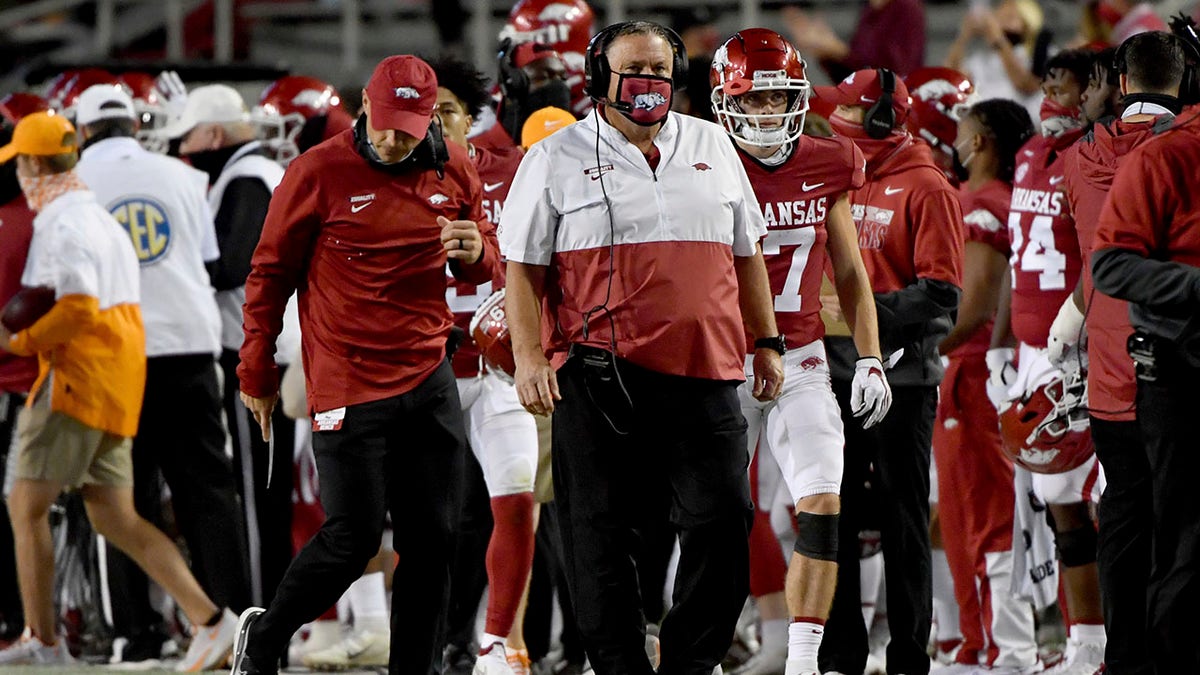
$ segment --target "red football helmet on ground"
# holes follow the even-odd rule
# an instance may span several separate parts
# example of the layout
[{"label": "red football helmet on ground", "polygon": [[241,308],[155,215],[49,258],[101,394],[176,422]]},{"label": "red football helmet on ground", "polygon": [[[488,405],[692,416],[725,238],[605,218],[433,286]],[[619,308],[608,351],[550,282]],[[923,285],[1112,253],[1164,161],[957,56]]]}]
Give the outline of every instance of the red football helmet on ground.
[{"label": "red football helmet on ground", "polygon": [[488,297],[478,308],[470,323],[470,335],[477,345],[487,367],[504,381],[512,383],[515,372],[515,358],[506,319],[504,302],[505,292],[502,288]]},{"label": "red football helmet on ground", "polygon": [[275,81],[265,89],[254,112],[253,119],[263,128],[265,145],[275,153],[276,160],[285,165],[305,150],[353,126],[354,120],[342,106],[342,99],[333,86],[315,78],[304,76],[287,76]]},{"label": "red football helmet on ground", "polygon": [[[756,28],[743,30],[735,34],[716,50],[710,71],[711,101],[716,119],[731,135],[749,144],[767,147],[793,142],[802,134],[812,86],[806,78],[805,63],[792,45],[780,35],[771,30]],[[740,96],[749,92],[777,90],[787,93],[786,111],[777,115],[746,114],[737,101]]]},{"label": "red football helmet on ground", "polygon": [[571,86],[572,112],[578,117],[584,117],[591,108],[591,101],[584,90],[585,57],[588,43],[593,31],[594,13],[584,0],[520,0],[511,10],[507,21],[499,36],[500,41],[510,37],[514,43],[535,41],[554,48],[567,66],[567,83]]},{"label": "red football helmet on ground", "polygon": [[948,160],[952,157],[958,122],[969,106],[974,90],[974,85],[966,75],[953,69],[942,67],[921,67],[904,79],[912,98],[912,107],[907,123],[910,133],[924,140]]},{"label": "red football helmet on ground", "polygon": [[52,80],[46,94],[50,107],[74,122],[74,107],[79,96],[89,87],[100,84],[119,85],[118,79],[110,72],[96,68],[81,69],[65,71]]},{"label": "red football helmet on ground", "polygon": [[168,115],[163,99],[156,86],[154,76],[146,72],[133,71],[120,74],[117,79],[126,89],[133,100],[135,111],[138,115],[139,127],[137,133],[137,139],[147,150],[163,153],[167,151],[169,141],[156,132],[168,123]]},{"label": "red football helmet on ground", "polygon": [[0,98],[0,117],[9,124],[14,125],[25,116],[37,112],[48,110],[50,105],[44,98],[30,93],[18,92],[6,95]]},{"label": "red football helmet on ground", "polygon": [[1003,451],[1008,458],[1032,472],[1046,474],[1059,474],[1081,466],[1095,453],[1087,408],[1087,393],[1086,372],[1076,371],[1069,374],[1058,373],[1049,381],[1038,386],[1021,398],[1010,402],[999,414]]}]

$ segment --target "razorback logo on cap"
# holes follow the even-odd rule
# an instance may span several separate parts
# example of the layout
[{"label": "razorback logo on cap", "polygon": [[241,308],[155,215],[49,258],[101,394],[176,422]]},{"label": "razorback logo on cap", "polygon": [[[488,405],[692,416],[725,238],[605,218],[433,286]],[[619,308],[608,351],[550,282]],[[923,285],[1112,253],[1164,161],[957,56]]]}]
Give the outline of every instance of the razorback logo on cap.
[{"label": "razorback logo on cap", "polygon": [[420,94],[414,87],[397,87],[394,89],[396,98],[411,99],[416,99],[420,98]]}]

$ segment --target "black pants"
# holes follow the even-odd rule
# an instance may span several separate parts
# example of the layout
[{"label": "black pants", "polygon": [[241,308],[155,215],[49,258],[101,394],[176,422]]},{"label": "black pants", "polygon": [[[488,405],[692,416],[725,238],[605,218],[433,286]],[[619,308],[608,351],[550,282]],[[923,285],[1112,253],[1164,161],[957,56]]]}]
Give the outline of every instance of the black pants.
[{"label": "black pants", "polygon": [[463,461],[467,446],[456,382],[449,363],[445,362],[428,378],[409,393],[348,407],[339,430],[314,432],[313,443],[326,521],[289,567],[267,611],[252,626],[247,652],[259,669],[270,669],[285,651],[293,632],[334,605],[379,549],[386,513],[390,512],[395,530],[394,545],[399,558],[392,587],[390,674],[423,675],[439,671],[454,542],[454,530],[459,513]]},{"label": "black pants", "polygon": [[1139,378],[1137,400],[1138,420],[1146,447],[1152,486],[1152,557],[1147,606],[1148,648],[1157,673],[1200,673],[1200,651],[1196,637],[1200,632],[1200,534],[1200,493],[1194,486],[1195,476],[1200,475],[1200,438],[1195,417],[1200,407],[1200,369],[1189,366],[1170,352],[1173,348],[1161,341],[1157,359],[1157,380],[1149,382]]},{"label": "black pants", "polygon": [[[17,580],[14,540],[6,500],[0,497],[0,639],[15,639],[23,629],[24,618]],[[7,461],[15,434],[17,414],[25,401],[25,395],[9,392],[0,392],[0,486],[5,482]]]},{"label": "black pants", "polygon": [[[893,387],[893,405],[884,420],[874,428],[863,431],[861,419],[851,416],[849,381],[833,380],[833,390],[840,406],[845,430],[845,464],[841,490],[837,589],[818,659],[823,671],[863,673],[868,652],[867,631],[861,610],[858,536],[868,522],[878,525],[884,553],[888,614],[891,640],[887,648],[888,673],[926,675],[931,665],[926,651],[932,615],[931,558],[929,532],[929,476],[932,433],[937,401],[937,387],[930,386]],[[872,503],[884,505],[880,513],[868,513]],[[868,499],[864,485],[869,479],[874,497]]]},{"label": "black pants", "polygon": [[[748,592],[748,535],[752,514],[747,476],[746,423],[740,412],[735,383],[669,376],[651,372],[621,361],[618,366],[633,405],[630,412],[614,382],[599,382],[597,374],[575,357],[557,372],[562,398],[554,412],[552,453],[555,493],[568,583],[577,623],[597,675],[653,674],[644,651],[644,616],[634,558],[639,547],[634,531],[647,519],[660,515],[645,512],[664,502],[654,496],[670,493],[670,518],[680,537],[681,554],[674,591],[674,604],[661,624],[662,659],[658,675],[708,675],[729,649],[736,621]],[[601,411],[607,411],[625,434],[617,433]]]},{"label": "black pants", "polygon": [[[192,572],[217,607],[229,607],[238,612],[249,604],[248,570],[239,500],[229,459],[226,454],[226,431],[221,419],[221,396],[215,362],[210,354],[153,357],[148,360],[144,401],[132,450],[135,507],[140,515],[156,525],[163,526],[162,482],[169,487],[176,524],[188,547]],[[113,595],[114,625],[119,635],[135,638],[145,633],[160,633],[161,616],[150,606],[147,577],[140,567],[111,544],[107,548],[110,591]]]},{"label": "black pants", "polygon": [[1146,607],[1151,558],[1151,532],[1148,526],[1153,520],[1152,476],[1144,442],[1137,421],[1108,421],[1092,416],[1091,427],[1096,453],[1105,473],[1107,484],[1098,506],[1098,565],[1107,639],[1105,662],[1108,675],[1147,675],[1153,671],[1147,646]]},{"label": "black pants", "polygon": [[452,566],[452,584],[447,619],[447,643],[465,651],[477,648],[476,621],[482,594],[487,585],[486,554],[493,528],[493,522],[489,496],[482,469],[473,453],[466,453],[464,460],[462,495],[462,506],[457,525],[457,543]]},{"label": "black pants", "polygon": [[272,416],[272,441],[264,442],[257,422],[241,402],[236,370],[240,361],[237,351],[224,350],[220,359],[224,374],[224,404],[233,448],[233,471],[238,492],[242,500],[244,530],[249,554],[250,598],[255,605],[268,605],[293,556],[291,534],[293,485],[291,468],[295,442],[295,423],[277,406]]}]

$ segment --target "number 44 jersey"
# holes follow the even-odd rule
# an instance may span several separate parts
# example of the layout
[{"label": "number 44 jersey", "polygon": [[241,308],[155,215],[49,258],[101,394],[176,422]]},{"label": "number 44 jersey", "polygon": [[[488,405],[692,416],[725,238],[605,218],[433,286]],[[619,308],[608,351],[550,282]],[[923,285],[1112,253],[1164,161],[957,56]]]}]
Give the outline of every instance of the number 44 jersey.
[{"label": "number 44 jersey", "polygon": [[1082,135],[1081,129],[1056,138],[1039,136],[1028,141],[1016,155],[1014,182],[1008,222],[1012,253],[1010,259],[1012,285],[1011,320],[1013,334],[1019,341],[1037,348],[1046,348],[1049,329],[1064,300],[1076,288],[1081,270],[1081,257],[1063,185],[1065,175],[1063,152]]},{"label": "number 44 jersey", "polygon": [[[838,197],[864,184],[864,158],[860,150],[848,139],[801,136],[788,159],[776,166],[770,166],[738,150],[747,174],[757,196],[768,231],[762,246],[773,296],[777,327],[786,336],[789,349],[797,348],[824,337],[824,327],[819,315],[820,307],[819,293],[826,256],[827,220]],[[748,353],[753,353],[753,341],[748,339]]]}]

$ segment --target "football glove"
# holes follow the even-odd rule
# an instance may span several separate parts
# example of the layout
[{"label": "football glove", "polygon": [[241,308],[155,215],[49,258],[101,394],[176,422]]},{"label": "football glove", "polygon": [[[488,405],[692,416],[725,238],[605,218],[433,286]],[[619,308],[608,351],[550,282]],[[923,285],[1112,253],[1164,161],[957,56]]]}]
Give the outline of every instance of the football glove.
[{"label": "football glove", "polygon": [[881,422],[889,410],[892,400],[892,394],[886,378],[881,360],[875,357],[865,357],[857,360],[851,388],[851,413],[856,417],[866,416],[862,423],[865,430]]},{"label": "football glove", "polygon": [[985,357],[990,376],[987,381],[987,394],[989,399],[999,411],[1009,399],[1009,389],[1015,381],[1017,372],[1013,364],[1015,350],[1011,348],[994,348],[988,350]]}]

